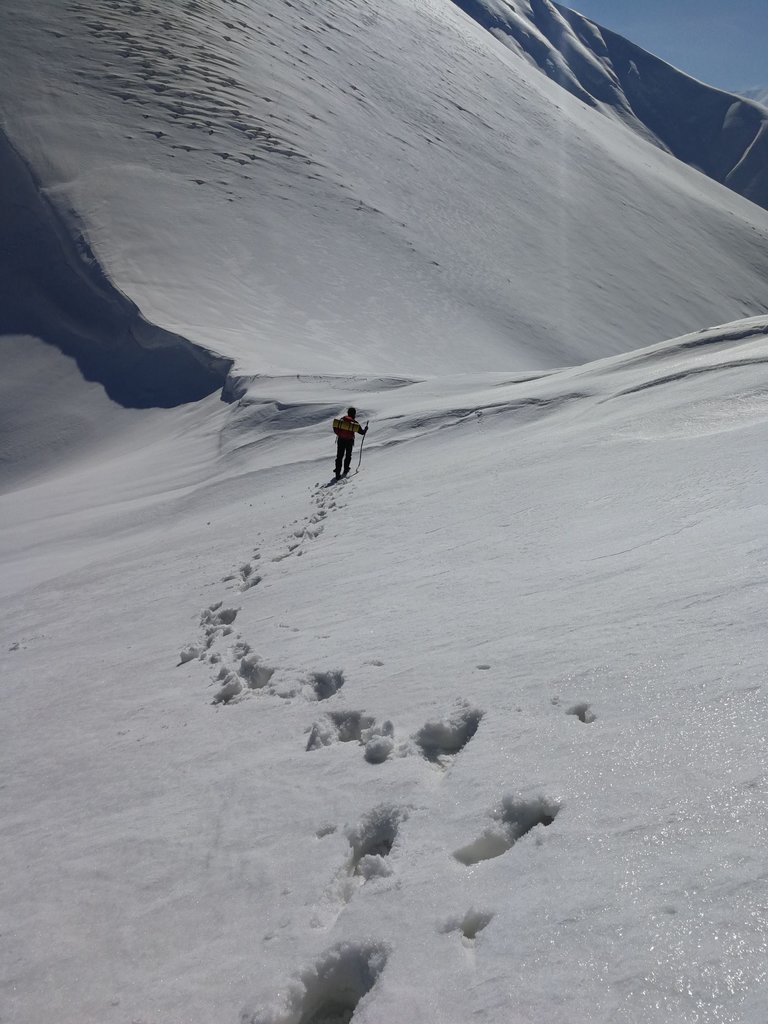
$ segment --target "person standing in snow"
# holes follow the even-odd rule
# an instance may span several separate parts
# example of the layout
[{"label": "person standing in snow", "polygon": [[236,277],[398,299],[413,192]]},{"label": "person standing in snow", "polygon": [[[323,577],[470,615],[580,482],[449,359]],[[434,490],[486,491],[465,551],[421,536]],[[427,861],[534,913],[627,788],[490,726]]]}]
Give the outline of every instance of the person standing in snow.
[{"label": "person standing in snow", "polygon": [[337,437],[337,451],[335,465],[335,479],[339,480],[342,475],[342,462],[343,464],[343,477],[348,475],[355,439],[355,433],[366,435],[368,427],[363,427],[356,421],[356,411],[355,407],[349,407],[346,415],[333,421],[333,430]]}]

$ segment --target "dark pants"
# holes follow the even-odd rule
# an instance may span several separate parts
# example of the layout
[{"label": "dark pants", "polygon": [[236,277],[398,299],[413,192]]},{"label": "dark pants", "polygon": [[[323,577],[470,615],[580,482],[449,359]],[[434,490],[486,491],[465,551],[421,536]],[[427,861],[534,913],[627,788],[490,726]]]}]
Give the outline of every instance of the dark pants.
[{"label": "dark pants", "polygon": [[342,461],[344,464],[343,471],[345,476],[349,471],[354,443],[354,437],[347,439],[338,437],[337,440],[337,452],[335,466],[335,473],[338,478],[342,472]]}]

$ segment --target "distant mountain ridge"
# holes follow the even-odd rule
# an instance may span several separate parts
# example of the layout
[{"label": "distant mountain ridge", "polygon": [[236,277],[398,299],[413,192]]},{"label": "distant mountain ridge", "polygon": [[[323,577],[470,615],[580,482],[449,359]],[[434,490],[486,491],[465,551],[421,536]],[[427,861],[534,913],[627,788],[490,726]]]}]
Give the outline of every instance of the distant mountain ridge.
[{"label": "distant mountain ridge", "polygon": [[[703,84],[613,32],[603,28],[579,14],[550,0],[454,0],[455,4],[503,43],[583,102],[619,120],[687,164],[768,209],[768,114],[752,102]],[[763,103],[768,91],[761,90]]]}]

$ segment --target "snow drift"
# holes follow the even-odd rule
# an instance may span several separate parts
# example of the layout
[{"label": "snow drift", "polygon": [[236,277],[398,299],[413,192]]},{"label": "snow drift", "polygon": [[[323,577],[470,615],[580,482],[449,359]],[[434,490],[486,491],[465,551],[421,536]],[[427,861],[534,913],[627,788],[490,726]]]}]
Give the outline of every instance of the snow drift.
[{"label": "snow drift", "polygon": [[169,406],[197,400],[223,387],[231,361],[211,354],[180,337],[146,322],[134,304],[115,288],[99,266],[82,234],[74,235],[74,223],[65,224],[5,136],[0,131],[0,335],[38,337],[74,357],[85,379],[101,383],[110,397],[128,407]]}]

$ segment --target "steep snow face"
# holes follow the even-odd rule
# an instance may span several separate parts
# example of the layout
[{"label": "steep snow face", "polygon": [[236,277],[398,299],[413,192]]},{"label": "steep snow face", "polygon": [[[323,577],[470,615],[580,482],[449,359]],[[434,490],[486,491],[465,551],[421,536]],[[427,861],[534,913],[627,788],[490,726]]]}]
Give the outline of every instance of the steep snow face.
[{"label": "steep snow face", "polygon": [[[352,372],[404,374],[568,365],[764,309],[768,267],[768,215],[706,179],[554,86],[448,0],[389,0],[385,3],[206,0],[165,10],[147,0],[113,0],[109,3],[7,0],[0,16],[0,93],[6,130],[68,226],[76,219],[87,250],[148,320],[236,360],[240,372]],[[14,333],[41,333],[40,327],[14,321]]]},{"label": "steep snow face", "polygon": [[4,242],[0,251],[0,337],[20,334],[40,338],[75,358],[85,379],[99,382],[113,399],[129,407],[171,406],[197,400],[225,386],[231,362],[197,347],[184,338],[147,323],[133,302],[120,293],[104,274],[83,236],[61,218],[0,130],[0,234]]},{"label": "steep snow face", "polygon": [[585,103],[610,114],[690,165],[763,207],[768,207],[768,113],[753,103],[700,83],[618,35],[598,26],[581,15],[548,0],[455,0],[458,6],[505,44]]}]

